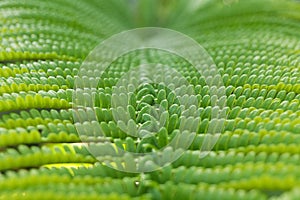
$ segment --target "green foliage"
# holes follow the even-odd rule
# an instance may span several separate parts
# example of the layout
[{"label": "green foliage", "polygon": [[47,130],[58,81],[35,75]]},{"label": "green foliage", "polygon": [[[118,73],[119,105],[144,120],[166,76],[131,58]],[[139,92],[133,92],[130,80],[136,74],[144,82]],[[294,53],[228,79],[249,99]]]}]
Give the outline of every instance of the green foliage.
[{"label": "green foliage", "polygon": [[[0,4],[0,141],[0,199],[275,199],[299,199],[300,191],[300,135],[300,5],[297,1],[269,0],[212,1],[158,0],[125,1],[121,0],[54,0],[50,1],[34,0],[2,0]],[[203,158],[199,157],[214,110],[208,86],[205,81],[186,60],[159,50],[148,50],[131,52],[118,59],[106,70],[98,84],[98,88],[92,94],[95,100],[95,108],[73,110],[74,80],[84,59],[97,44],[116,33],[129,29],[144,26],[161,26],[174,29],[189,35],[205,48],[215,62],[223,81],[227,98],[225,111],[227,116],[222,133],[212,151]],[[133,93],[126,108],[132,120],[128,122],[129,135],[119,128],[121,124],[113,120],[112,104],[113,88],[121,77],[131,68],[142,63],[158,63],[173,67],[189,82],[188,86],[179,87],[178,91],[194,90],[199,109],[191,109],[200,119],[196,136],[189,148],[177,161],[153,172],[139,174],[117,171],[98,161],[91,154],[82,142],[77,130],[86,128],[84,138],[88,138],[96,132],[103,133],[102,141],[110,141],[119,149],[131,152],[154,152],[166,146],[178,131],[181,114],[178,97],[161,84],[145,84]],[[133,137],[136,123],[146,125],[152,119],[149,113],[155,103],[165,110],[162,115],[164,124],[153,137],[140,139]],[[74,123],[76,114],[92,120],[83,125]],[[178,82],[182,81],[179,77],[166,73],[166,79]],[[126,162],[115,160],[116,164],[131,165],[129,156]],[[167,148],[162,153],[162,157],[171,156]],[[105,151],[117,151],[113,148],[107,150],[105,144],[99,144]],[[123,91],[134,86],[130,84]],[[100,127],[94,125],[98,120]]]}]

